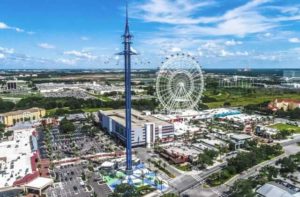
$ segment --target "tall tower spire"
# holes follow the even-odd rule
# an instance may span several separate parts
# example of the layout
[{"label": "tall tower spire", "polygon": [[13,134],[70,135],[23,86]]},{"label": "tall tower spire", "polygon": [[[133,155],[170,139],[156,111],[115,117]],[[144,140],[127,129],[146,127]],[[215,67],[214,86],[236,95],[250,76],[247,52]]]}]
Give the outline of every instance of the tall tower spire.
[{"label": "tall tower spire", "polygon": [[128,13],[128,1],[126,0],[126,13],[125,30],[123,35],[123,39],[124,51],[118,54],[124,56],[125,78],[125,102],[126,108],[125,106],[126,125],[126,129],[125,127],[126,133],[126,173],[127,175],[131,175],[133,174],[132,165],[132,155],[131,134],[131,83],[131,56],[136,54],[135,53],[131,51],[131,43],[132,35],[131,35],[129,30]]},{"label": "tall tower spire", "polygon": [[125,30],[125,35],[128,34],[126,35],[130,35],[129,27],[128,16],[128,0],[126,0],[126,15]]}]

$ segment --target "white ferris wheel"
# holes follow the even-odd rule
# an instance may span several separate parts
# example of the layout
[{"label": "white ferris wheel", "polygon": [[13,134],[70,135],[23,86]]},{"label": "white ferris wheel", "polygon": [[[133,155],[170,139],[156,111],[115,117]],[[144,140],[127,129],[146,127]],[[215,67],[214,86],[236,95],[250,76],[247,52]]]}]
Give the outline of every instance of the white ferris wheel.
[{"label": "white ferris wheel", "polygon": [[158,73],[156,84],[156,90],[157,96],[164,109],[169,111],[174,112],[181,110],[190,109],[195,109],[200,101],[204,88],[204,79],[200,64],[195,58],[188,54],[182,53],[179,53],[168,56],[162,64]]}]

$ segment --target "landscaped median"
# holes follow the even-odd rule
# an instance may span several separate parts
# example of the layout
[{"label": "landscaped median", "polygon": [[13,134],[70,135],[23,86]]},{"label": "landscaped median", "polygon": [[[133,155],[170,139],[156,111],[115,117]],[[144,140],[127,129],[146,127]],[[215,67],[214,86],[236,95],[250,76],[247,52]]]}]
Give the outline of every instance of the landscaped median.
[{"label": "landscaped median", "polygon": [[248,150],[250,152],[241,152],[234,158],[229,159],[228,161],[228,165],[221,171],[213,174],[206,179],[207,184],[212,187],[218,186],[227,182],[231,179],[232,179],[239,174],[246,170],[264,162],[267,162],[272,159],[279,156],[283,153],[282,148],[279,144],[277,144],[272,146],[270,145],[260,145],[259,147],[253,146],[249,147]]}]

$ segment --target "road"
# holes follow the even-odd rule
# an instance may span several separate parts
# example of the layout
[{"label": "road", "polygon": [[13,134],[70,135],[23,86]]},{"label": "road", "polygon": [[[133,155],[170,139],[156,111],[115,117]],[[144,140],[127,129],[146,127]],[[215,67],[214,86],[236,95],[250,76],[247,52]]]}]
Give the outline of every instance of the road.
[{"label": "road", "polygon": [[284,153],[283,154],[270,160],[263,162],[247,170],[240,174],[233,177],[225,183],[223,184],[226,185],[229,189],[229,187],[233,186],[234,183],[239,179],[246,179],[250,177],[251,176],[258,174],[260,169],[264,167],[269,165],[273,165],[279,160],[283,158],[288,156],[288,154]]},{"label": "road", "polygon": [[[209,197],[220,196],[224,191],[228,190],[231,185],[237,180],[242,178],[247,178],[251,175],[258,172],[260,168],[269,165],[273,165],[279,159],[292,154],[295,154],[295,147],[297,142],[300,142],[300,136],[296,136],[293,140],[285,141],[280,143],[284,148],[285,154],[259,164],[244,172],[240,175],[238,175],[229,180],[227,183],[215,188],[202,188],[198,186],[203,185],[204,180],[212,174],[217,172],[221,170],[223,166],[227,164],[227,162],[225,162],[207,170],[199,173],[187,172],[183,172],[171,165],[167,165],[166,169],[174,175],[177,177],[172,179],[162,172],[159,172],[158,175],[168,182],[170,187],[166,192],[172,192],[177,193],[182,195],[187,194],[191,197],[195,196],[204,196]],[[152,159],[157,158],[154,154],[149,152],[149,149],[143,148],[136,148],[135,151],[137,156],[142,162],[147,164],[149,158]],[[148,164],[153,171],[156,168],[152,165]],[[161,161],[165,162],[162,158]]]},{"label": "road", "polygon": [[190,173],[182,174],[182,175],[173,179],[169,182],[170,187],[168,191],[166,192],[171,192],[178,193],[180,194],[185,192],[187,190],[197,187],[208,177],[212,174],[217,172],[221,170],[223,168],[222,167],[226,166],[227,162],[225,162],[206,170],[196,174]]},{"label": "road", "polygon": [[[204,196],[209,197],[220,196],[223,192],[228,190],[231,185],[237,180],[240,179],[247,178],[258,172],[260,168],[265,167],[263,166],[271,165],[275,164],[278,159],[294,154],[300,151],[300,147],[295,143],[300,142],[300,135],[291,140],[281,143],[284,149],[285,153],[277,157],[259,164],[244,172],[240,175],[234,177],[221,186],[214,188],[207,188],[207,189],[199,187],[207,177],[216,172],[222,169],[220,166],[217,167],[205,172],[193,176],[187,175],[183,175],[180,177],[177,177],[171,181],[170,180],[171,185],[171,189],[168,190],[171,192],[178,193],[182,195],[182,196],[187,195],[191,197],[195,197]],[[182,176],[184,176],[184,180],[183,178]]]},{"label": "road", "polygon": [[[152,164],[149,165],[148,159],[153,159],[151,160],[158,159],[159,159],[163,162],[161,163],[166,163],[168,162],[163,159],[158,157],[153,157],[157,154],[149,153],[149,151],[150,149],[143,148],[139,147],[141,148],[135,148],[134,151],[136,151],[136,154],[140,161],[146,164],[152,168],[154,168],[154,165]],[[178,176],[179,176],[184,173],[173,166],[168,164],[167,166],[166,164],[166,169],[172,174],[177,177]],[[161,174],[165,174],[161,176],[166,176],[168,176],[164,173]],[[161,177],[163,178],[165,177]],[[170,180],[170,177],[169,178]]]}]

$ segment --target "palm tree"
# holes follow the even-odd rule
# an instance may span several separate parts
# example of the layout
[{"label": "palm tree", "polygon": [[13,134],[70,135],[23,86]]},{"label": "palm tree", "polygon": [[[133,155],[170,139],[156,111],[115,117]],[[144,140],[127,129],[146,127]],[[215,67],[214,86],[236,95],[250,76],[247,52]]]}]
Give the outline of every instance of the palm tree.
[{"label": "palm tree", "polygon": [[162,186],[163,182],[162,179],[158,179],[158,182],[160,185],[162,191]]},{"label": "palm tree", "polygon": [[141,171],[142,185],[144,185],[145,174],[143,170]]},{"label": "palm tree", "polygon": [[119,178],[121,182],[122,184],[125,179],[125,176],[122,176]]},{"label": "palm tree", "polygon": [[154,171],[155,177],[155,181],[157,179],[157,175],[158,171],[156,168]]},{"label": "palm tree", "polygon": [[148,158],[147,161],[149,164],[149,168],[151,168],[151,162],[152,162],[151,158]]},{"label": "palm tree", "polygon": [[167,164],[165,163],[163,163],[163,167],[166,168]]},{"label": "palm tree", "polygon": [[160,167],[162,162],[163,161],[159,160],[157,161],[157,162]]},{"label": "palm tree", "polygon": [[93,197],[97,197],[97,194],[94,190],[93,195]]}]

